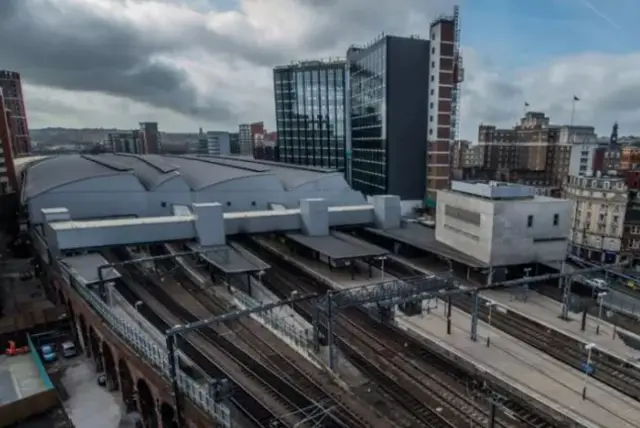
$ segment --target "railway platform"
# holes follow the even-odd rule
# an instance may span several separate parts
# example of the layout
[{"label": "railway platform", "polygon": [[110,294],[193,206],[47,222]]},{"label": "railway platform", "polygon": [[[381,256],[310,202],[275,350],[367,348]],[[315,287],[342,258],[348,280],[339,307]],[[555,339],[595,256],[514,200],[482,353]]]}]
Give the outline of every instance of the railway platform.
[{"label": "railway platform", "polygon": [[[441,302],[439,307],[421,315],[409,317],[401,314],[396,315],[396,323],[403,329],[425,338],[451,358],[472,367],[477,371],[522,396],[528,396],[536,402],[537,407],[559,418],[571,419],[581,426],[587,427],[626,428],[640,428],[640,403],[591,378],[589,379],[587,389],[587,399],[583,400],[581,395],[584,384],[584,375],[549,356],[481,322],[478,327],[478,342],[471,341],[469,337],[470,316],[459,310],[452,308],[452,327],[450,336],[446,330],[446,321],[443,309],[445,305]],[[491,336],[491,345],[487,348],[486,341],[487,334]]]},{"label": "railway platform", "polygon": [[[335,289],[341,289],[379,283],[384,277],[383,272],[379,269],[372,266],[370,268],[366,263],[359,261],[353,261],[358,264],[359,270],[353,277],[350,271],[346,269],[335,268],[331,269],[325,262],[308,258],[294,253],[288,250],[286,246],[275,240],[270,240],[259,237],[253,238],[263,246],[283,255],[288,262],[302,269],[327,284],[331,284]],[[369,268],[371,269],[371,277],[369,277]]]},{"label": "railway platform", "polygon": [[[618,336],[623,335],[639,338],[635,334],[622,329],[612,324],[591,315],[587,315],[585,331],[581,331],[581,322],[582,314],[569,312],[570,321],[566,321],[560,318],[562,304],[550,298],[535,292],[529,292],[526,301],[515,299],[513,294],[505,290],[483,291],[483,297],[548,327],[566,334],[584,343],[595,343],[598,348],[612,355],[640,368],[640,351],[626,345]],[[597,332],[599,324],[599,335]],[[606,314],[602,313],[605,319]]]}]

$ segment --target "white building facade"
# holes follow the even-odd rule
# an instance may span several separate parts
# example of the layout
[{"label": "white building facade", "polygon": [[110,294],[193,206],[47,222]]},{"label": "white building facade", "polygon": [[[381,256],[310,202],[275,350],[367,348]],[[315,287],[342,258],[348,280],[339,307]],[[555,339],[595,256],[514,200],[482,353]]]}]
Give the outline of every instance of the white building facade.
[{"label": "white building facade", "polygon": [[550,198],[536,195],[533,187],[497,182],[461,182],[453,181],[451,190],[443,190],[439,192],[436,218],[436,239],[483,262],[496,267],[540,262],[565,260],[567,244],[570,228],[571,205],[569,200]]},{"label": "white building facade", "polygon": [[572,200],[572,211],[570,245],[569,249],[571,253],[581,258],[599,263],[615,263],[623,261],[625,257],[622,253],[622,240],[624,229],[625,214],[628,200],[628,189],[622,178],[602,176],[583,177],[574,175],[569,177],[565,190],[566,197]]}]

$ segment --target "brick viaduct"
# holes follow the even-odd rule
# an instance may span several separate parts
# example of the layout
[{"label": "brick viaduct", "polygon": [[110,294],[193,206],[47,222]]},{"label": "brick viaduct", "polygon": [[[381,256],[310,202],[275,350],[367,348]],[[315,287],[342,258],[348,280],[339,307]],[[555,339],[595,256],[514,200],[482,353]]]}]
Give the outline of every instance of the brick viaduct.
[{"label": "brick viaduct", "polygon": [[[107,387],[114,391],[119,391],[124,405],[128,411],[138,411],[146,427],[155,428],[177,428],[171,388],[169,382],[153,367],[137,355],[134,350],[109,328],[101,318],[61,275],[48,265],[41,263],[43,269],[39,269],[45,287],[55,293],[58,304],[65,305],[72,322],[77,341],[86,356],[90,357],[98,373],[105,373],[107,380]],[[186,428],[210,428],[218,425],[186,397],[181,400]]]}]

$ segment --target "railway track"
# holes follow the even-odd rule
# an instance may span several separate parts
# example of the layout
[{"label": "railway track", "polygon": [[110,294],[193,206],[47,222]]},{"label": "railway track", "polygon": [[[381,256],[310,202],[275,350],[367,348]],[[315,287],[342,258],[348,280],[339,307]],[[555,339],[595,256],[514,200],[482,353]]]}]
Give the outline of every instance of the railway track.
[{"label": "railway track", "polygon": [[[492,311],[491,318],[491,324],[502,331],[576,369],[583,371],[587,357],[587,353],[582,342],[556,330],[548,328],[513,311],[502,312]],[[640,400],[640,373],[630,365],[595,348],[592,352],[591,363],[596,370],[592,373],[592,377],[636,400]],[[471,312],[472,308],[471,298],[461,296],[452,300],[454,305],[467,312]],[[479,318],[487,323],[489,310],[483,305],[479,305]]]},{"label": "railway track", "polygon": [[[507,311],[507,313],[492,311],[491,316],[491,325],[496,328],[576,369],[583,371],[587,356],[582,342],[562,332],[549,328],[514,311]],[[640,400],[640,370],[627,363],[596,348],[592,352],[591,362],[595,370],[592,376],[596,379],[636,400]],[[468,313],[472,312],[472,298],[460,294],[452,299],[453,305]],[[416,273],[413,269],[404,267],[392,261],[389,265],[390,273],[396,275],[412,275]],[[479,316],[481,320],[488,322],[489,309],[484,305],[479,305]]]},{"label": "railway track", "polygon": [[[354,309],[342,312],[348,316],[340,316],[334,325],[337,345],[354,364],[388,390],[390,394],[397,398],[422,426],[448,427],[455,426],[489,426],[489,405],[484,395],[475,390],[470,394],[469,384],[474,381],[462,370],[455,368],[432,352],[420,341],[389,325],[377,323],[363,312]],[[283,297],[295,290],[307,292],[324,286],[309,278],[308,274],[294,271],[294,267],[285,264],[280,259],[251,241],[243,241],[244,245],[270,263],[272,268],[261,278]],[[494,426],[507,427],[550,427],[554,425],[528,411],[526,407],[504,398],[498,404],[504,411],[499,413]],[[308,305],[297,305],[296,309],[304,316],[310,320],[312,308]]]},{"label": "railway track", "polygon": [[[386,428],[394,425],[375,410],[361,402],[354,396],[333,383],[327,378],[326,374],[309,362],[302,360],[302,357],[273,334],[251,319],[233,322],[233,329],[220,333],[225,334],[233,333],[234,339],[243,341],[252,351],[257,361],[270,366],[283,377],[291,381],[311,399],[308,407],[312,414],[318,413],[318,420],[326,419],[331,427],[375,427]],[[207,309],[208,314],[199,314],[200,317],[229,312],[227,302],[218,296],[204,290],[173,265],[172,269],[176,274],[175,280]]]},{"label": "railway track", "polygon": [[[179,347],[193,361],[214,378],[227,378],[232,383],[234,392],[230,399],[231,403],[256,427],[293,427],[302,422],[305,415],[299,410],[305,408],[297,403],[301,396],[294,386],[282,379],[270,369],[259,365],[249,356],[237,349],[231,341],[221,336],[211,329],[203,329],[195,333],[188,333],[183,336],[186,340],[179,340]],[[141,309],[142,315],[150,315],[149,321],[163,328],[197,320],[178,304],[150,279],[145,272],[136,267],[129,266],[120,270],[126,282],[125,299],[127,294],[143,302]],[[120,255],[120,261],[126,258]]]}]

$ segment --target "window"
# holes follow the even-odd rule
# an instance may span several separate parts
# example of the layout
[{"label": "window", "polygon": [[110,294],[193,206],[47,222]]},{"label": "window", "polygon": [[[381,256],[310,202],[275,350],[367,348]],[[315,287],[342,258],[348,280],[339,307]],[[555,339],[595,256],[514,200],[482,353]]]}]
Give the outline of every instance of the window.
[{"label": "window", "polygon": [[431,95],[434,95],[435,94],[435,90],[433,89],[431,89],[430,92]]},{"label": "window", "polygon": [[434,103],[430,103],[430,108],[433,109],[434,107]]},{"label": "window", "polygon": [[432,114],[429,118],[429,121],[432,122],[433,122],[433,118]]},{"label": "window", "polygon": [[431,66],[433,68],[435,68],[435,61],[432,61]]},{"label": "window", "polygon": [[429,129],[429,135],[433,135],[433,129]]},{"label": "window", "polygon": [[529,215],[527,219],[527,227],[529,227],[529,228],[533,226],[533,217],[534,219],[533,215]]},{"label": "window", "polygon": [[553,221],[553,225],[556,226],[559,224],[559,214],[554,214]]},{"label": "window", "polygon": [[435,76],[433,75],[431,75],[431,82],[434,82],[435,78]]}]

